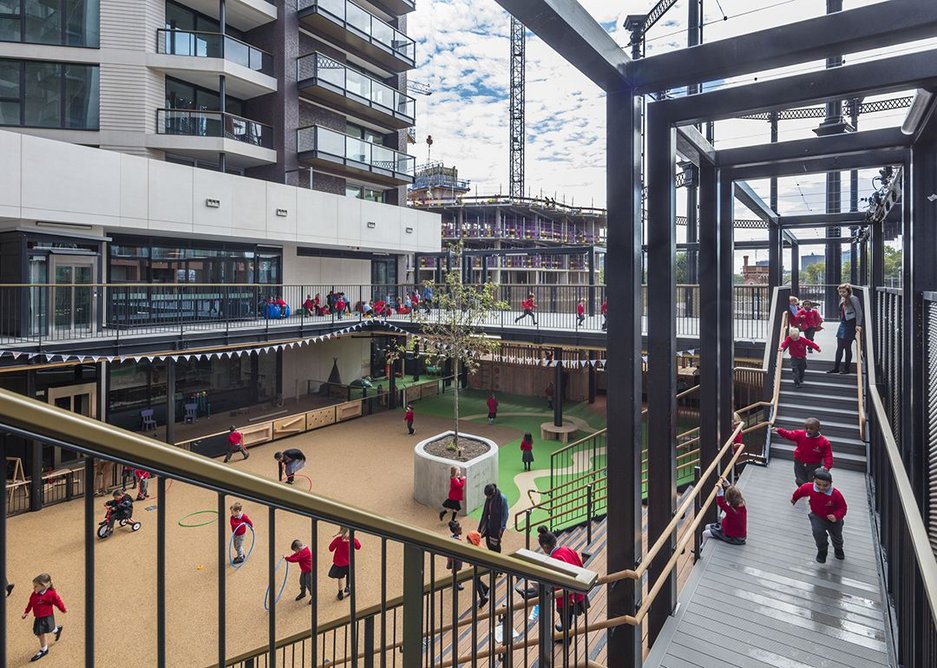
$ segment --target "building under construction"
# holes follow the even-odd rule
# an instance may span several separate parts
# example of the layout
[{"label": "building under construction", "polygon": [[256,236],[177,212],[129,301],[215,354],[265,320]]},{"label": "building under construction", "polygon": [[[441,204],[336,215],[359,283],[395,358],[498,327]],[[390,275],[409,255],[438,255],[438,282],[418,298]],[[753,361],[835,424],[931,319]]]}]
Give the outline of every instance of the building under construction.
[{"label": "building under construction", "polygon": [[[470,257],[465,278],[474,282],[492,281],[504,284],[599,284],[604,263],[606,228],[607,221],[605,209],[568,206],[549,198],[512,197],[504,195],[469,196],[469,181],[459,179],[457,169],[437,162],[420,167],[408,196],[410,205],[442,215],[442,251],[456,241],[463,241]],[[416,259],[417,280],[430,279],[446,266],[443,253],[438,256],[423,254]],[[489,249],[491,254],[477,253]]]}]

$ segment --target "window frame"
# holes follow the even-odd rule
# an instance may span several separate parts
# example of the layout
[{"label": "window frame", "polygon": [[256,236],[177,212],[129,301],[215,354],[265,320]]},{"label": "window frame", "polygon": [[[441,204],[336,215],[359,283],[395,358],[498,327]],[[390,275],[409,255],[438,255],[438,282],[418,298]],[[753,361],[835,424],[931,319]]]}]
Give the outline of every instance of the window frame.
[{"label": "window frame", "polygon": [[44,42],[27,39],[27,18],[24,4],[28,0],[15,0],[18,8],[18,12],[9,13],[9,12],[0,13],[0,19],[15,20],[19,22],[18,39],[6,39],[0,38],[0,43],[15,43],[34,44],[50,46],[63,46],[72,48],[95,49],[100,49],[100,0],[83,0],[87,3],[92,2],[96,4],[96,13],[97,27],[92,40],[85,40],[86,43],[72,43],[68,42],[69,30],[69,20],[71,13],[67,11],[69,0],[58,0],[58,13],[60,17],[59,38],[58,42]]},{"label": "window frame", "polygon": [[[100,64],[94,64],[65,62],[46,60],[27,60],[8,58],[0,58],[0,62],[17,64],[19,69],[18,98],[0,97],[0,102],[15,102],[19,104],[19,124],[0,123],[0,128],[37,128],[55,130],[62,130],[96,132],[100,130]],[[44,65],[59,65],[58,83],[59,87],[59,122],[58,126],[28,124],[25,122],[27,106],[26,101],[26,70],[27,64]],[[96,102],[98,107],[97,122],[93,127],[70,127],[67,122],[69,117],[68,112],[67,77],[65,69],[69,67],[84,67],[96,69],[98,78],[98,98]]]}]

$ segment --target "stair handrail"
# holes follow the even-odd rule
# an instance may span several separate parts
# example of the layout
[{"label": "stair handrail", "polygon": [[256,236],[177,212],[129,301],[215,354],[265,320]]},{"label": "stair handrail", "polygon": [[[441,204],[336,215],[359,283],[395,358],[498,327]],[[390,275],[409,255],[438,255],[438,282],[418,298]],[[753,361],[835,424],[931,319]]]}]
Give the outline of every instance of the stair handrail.
[{"label": "stair handrail", "polygon": [[[867,360],[873,360],[866,365],[866,386],[870,403],[870,413],[879,424],[885,453],[889,463],[895,495],[900,502],[907,526],[907,531],[913,551],[913,557],[917,565],[932,617],[937,619],[937,559],[931,546],[927,529],[897,443],[891,429],[884,403],[878,388],[877,373],[874,355],[873,338],[871,330],[872,318],[867,317],[863,328],[865,336],[856,339],[865,344],[864,354]],[[871,313],[871,302],[868,290],[863,290],[861,297],[866,314]]]},{"label": "stair handrail", "polygon": [[784,351],[780,348],[780,342],[783,342],[787,331],[789,319],[789,310],[782,313],[779,340],[779,347],[776,354],[775,371],[773,381],[773,386],[772,397],[769,403],[771,409],[768,422],[769,428],[774,426],[775,421],[777,417],[783,362]]},{"label": "stair handrail", "polygon": [[[864,386],[864,380],[865,372],[864,365],[865,361],[862,347],[863,337],[861,329],[856,332],[857,352],[856,356],[857,378],[857,386],[858,416],[860,439],[865,441],[866,435],[866,408]],[[867,314],[866,321],[870,319]]]}]

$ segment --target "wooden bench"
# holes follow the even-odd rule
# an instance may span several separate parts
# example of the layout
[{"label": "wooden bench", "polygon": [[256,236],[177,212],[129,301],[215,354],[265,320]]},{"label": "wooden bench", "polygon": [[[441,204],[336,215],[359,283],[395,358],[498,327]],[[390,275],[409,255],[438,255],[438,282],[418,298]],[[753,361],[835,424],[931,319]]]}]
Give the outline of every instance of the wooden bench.
[{"label": "wooden bench", "polygon": [[541,440],[557,440],[567,444],[571,434],[575,434],[579,429],[578,425],[568,422],[561,426],[554,425],[553,422],[543,422],[540,427]]}]

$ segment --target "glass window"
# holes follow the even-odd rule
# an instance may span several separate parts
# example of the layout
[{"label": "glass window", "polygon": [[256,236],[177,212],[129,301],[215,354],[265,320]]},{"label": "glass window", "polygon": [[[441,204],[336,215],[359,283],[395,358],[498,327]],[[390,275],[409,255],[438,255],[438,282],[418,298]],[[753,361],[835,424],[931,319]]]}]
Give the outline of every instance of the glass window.
[{"label": "glass window", "polygon": [[76,46],[99,47],[99,0],[0,0],[0,40],[44,44],[56,44]]},{"label": "glass window", "polygon": [[24,0],[25,30],[24,42],[46,44],[62,44],[62,16],[60,0]]},{"label": "glass window", "polygon": [[99,98],[99,69],[83,66],[65,65],[65,127],[72,128],[78,128],[99,127],[99,108],[97,102]]},{"label": "glass window", "polygon": [[99,0],[90,1],[86,0],[65,0],[65,43],[69,45],[97,47],[100,41],[99,32],[100,21],[99,16]]},{"label": "glass window", "polygon": [[62,127],[62,98],[61,73],[62,67],[59,63],[27,62],[26,67],[24,103],[24,125],[38,127]]},{"label": "glass window", "polygon": [[59,128],[97,129],[99,124],[99,67],[94,65],[63,64],[51,62],[0,60],[0,125]]}]

